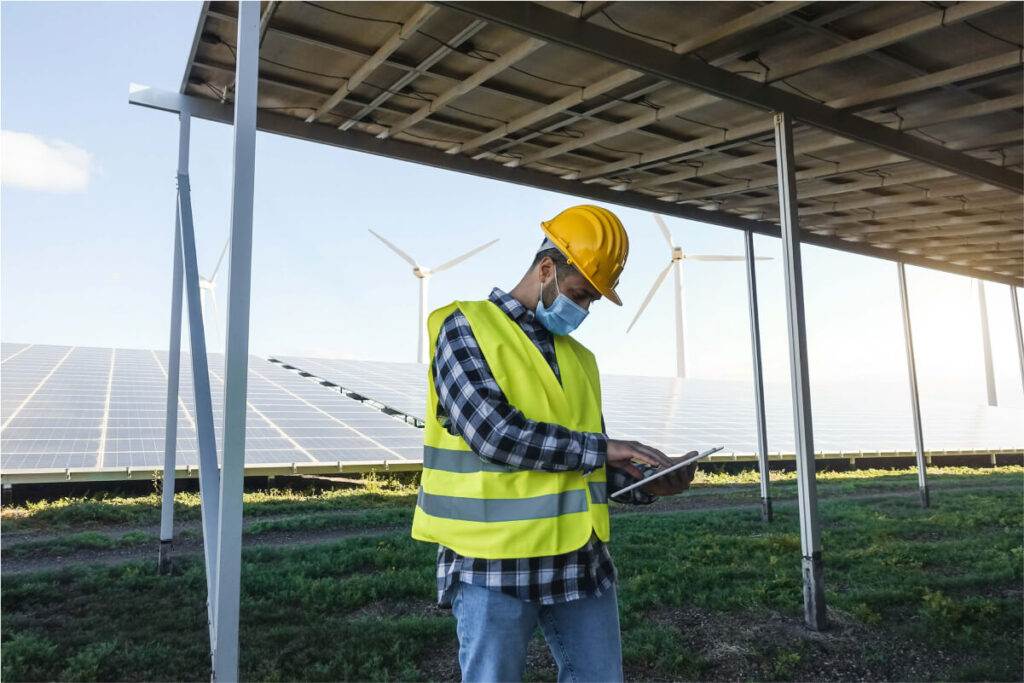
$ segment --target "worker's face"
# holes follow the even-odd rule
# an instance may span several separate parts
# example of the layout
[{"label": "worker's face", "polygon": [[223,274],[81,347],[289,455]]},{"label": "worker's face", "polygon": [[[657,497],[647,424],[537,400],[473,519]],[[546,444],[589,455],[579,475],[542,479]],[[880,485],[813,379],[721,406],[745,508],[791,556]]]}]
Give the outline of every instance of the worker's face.
[{"label": "worker's face", "polygon": [[568,274],[557,276],[554,262],[550,258],[546,258],[538,265],[542,296],[545,307],[551,306],[559,293],[564,294],[583,309],[588,310],[591,303],[600,299],[601,295],[577,270],[571,269]]}]

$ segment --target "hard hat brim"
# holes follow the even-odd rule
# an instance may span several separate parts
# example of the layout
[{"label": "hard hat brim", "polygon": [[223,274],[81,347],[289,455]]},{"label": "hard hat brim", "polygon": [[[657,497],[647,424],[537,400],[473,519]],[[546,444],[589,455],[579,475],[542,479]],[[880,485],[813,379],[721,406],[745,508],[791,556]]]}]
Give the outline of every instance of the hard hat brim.
[{"label": "hard hat brim", "polygon": [[549,221],[545,221],[541,223],[542,230],[567,260],[587,281],[592,286],[605,298],[617,306],[622,306],[621,300],[613,287],[604,286],[596,282],[586,273],[581,269],[576,266],[568,252],[568,247],[566,243],[550,231],[548,225]]}]

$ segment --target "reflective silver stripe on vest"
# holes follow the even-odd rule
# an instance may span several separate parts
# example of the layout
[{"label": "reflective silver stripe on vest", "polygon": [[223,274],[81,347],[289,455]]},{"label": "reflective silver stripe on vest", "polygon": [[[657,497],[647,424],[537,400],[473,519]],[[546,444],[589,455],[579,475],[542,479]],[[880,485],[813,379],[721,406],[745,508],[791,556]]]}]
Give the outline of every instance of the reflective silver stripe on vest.
[{"label": "reflective silver stripe on vest", "polygon": [[424,468],[449,472],[465,474],[480,472],[510,472],[513,468],[484,460],[471,451],[466,451],[440,448],[424,445],[423,458],[423,464]]},{"label": "reflective silver stripe on vest", "polygon": [[587,484],[589,488],[591,501],[596,504],[607,504],[608,501],[607,482],[591,482]]},{"label": "reflective silver stripe on vest", "polygon": [[448,496],[426,493],[421,487],[416,504],[427,514],[436,517],[456,520],[478,522],[502,522],[549,518],[567,514],[586,512],[588,508],[585,491],[580,489],[528,498],[516,499],[483,499]]}]

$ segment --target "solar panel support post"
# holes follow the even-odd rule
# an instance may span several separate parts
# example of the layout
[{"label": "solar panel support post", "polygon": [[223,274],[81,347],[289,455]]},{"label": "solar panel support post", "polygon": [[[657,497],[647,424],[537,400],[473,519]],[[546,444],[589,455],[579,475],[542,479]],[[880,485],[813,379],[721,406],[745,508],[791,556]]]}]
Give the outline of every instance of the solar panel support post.
[{"label": "solar panel support post", "polygon": [[906,350],[912,415],[915,444],[915,454],[917,466],[921,507],[928,507],[930,503],[926,474],[926,464],[924,452],[922,427],[914,350],[905,271],[905,264],[898,262],[897,267],[905,346]]},{"label": "solar panel support post", "polygon": [[757,457],[760,479],[760,491],[762,506],[762,519],[766,522],[772,521],[773,515],[769,486],[769,469],[764,397],[763,371],[760,334],[753,235],[750,231],[744,231],[744,239],[751,341],[753,378],[757,443]]},{"label": "solar panel support post", "polygon": [[788,340],[793,402],[795,448],[798,488],[798,502],[801,539],[805,623],[811,630],[820,631],[827,627],[822,558],[817,505],[816,478],[804,308],[792,122],[791,114],[777,112],[773,117],[778,179],[778,186],[784,278],[787,306]]},{"label": "solar panel support post", "polygon": [[260,45],[260,3],[256,0],[239,1],[237,28],[234,119],[233,164],[228,303],[225,349],[223,450],[217,537],[217,560],[215,618],[215,633],[212,679],[224,683],[238,681],[238,646],[243,485],[244,481],[250,312],[251,268],[259,55]]},{"label": "solar panel support post", "polygon": [[[180,246],[181,242],[181,230],[180,209],[176,199],[175,204],[175,222],[172,264],[172,305],[167,374],[167,389],[164,463],[163,467],[160,536],[160,548],[158,566],[161,570],[168,568],[173,537],[173,506],[175,490],[175,477],[180,367],[180,347],[182,328],[183,269]],[[187,174],[190,124],[190,116],[179,113],[179,151],[178,172]]]},{"label": "solar panel support post", "polygon": [[199,464],[200,502],[208,595],[207,605],[212,647],[214,642],[214,610],[216,591],[217,554],[216,550],[219,507],[219,474],[213,418],[204,322],[201,315],[199,279],[188,173],[178,174],[178,197],[181,228],[181,248],[187,305]]},{"label": "solar panel support post", "polygon": [[1009,289],[1011,302],[1016,344],[1017,345],[1019,366],[1021,376],[1022,388],[1024,390],[1024,334],[1022,334],[1022,326],[1019,305],[1017,295],[1017,288],[1010,284]]},{"label": "solar panel support post", "polygon": [[987,311],[987,305],[983,280],[974,280],[977,287],[981,334],[981,338],[988,405],[997,406],[998,402],[994,374],[990,334],[990,329]]}]

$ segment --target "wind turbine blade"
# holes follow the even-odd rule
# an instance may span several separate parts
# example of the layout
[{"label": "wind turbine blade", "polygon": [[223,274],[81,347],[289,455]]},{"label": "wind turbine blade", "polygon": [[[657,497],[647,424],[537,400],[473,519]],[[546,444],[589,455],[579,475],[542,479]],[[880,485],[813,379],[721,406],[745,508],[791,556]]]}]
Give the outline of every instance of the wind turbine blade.
[{"label": "wind turbine blade", "polygon": [[671,250],[675,248],[670,231],[661,215],[657,214],[652,214],[661,231],[667,242]]},{"label": "wind turbine blade", "polygon": [[217,261],[214,269],[210,277],[208,278],[212,283],[215,279],[224,258],[227,250],[230,243],[230,235],[224,245]]},{"label": "wind turbine blade", "polygon": [[419,267],[419,264],[409,255],[394,244],[371,229],[368,231],[386,245],[390,249],[408,263],[415,268]]},{"label": "wind turbine blade", "polygon": [[670,261],[669,263],[657,277],[630,324],[627,328],[626,333],[630,331],[646,308],[653,297],[658,288],[664,280],[672,267],[674,262]]},{"label": "wind turbine blade", "polygon": [[491,241],[473,249],[466,253],[442,264],[430,270],[431,272],[436,273],[450,268],[491,246],[500,240],[500,238]]},{"label": "wind turbine blade", "polygon": [[690,255],[688,254],[684,257],[688,260],[715,261],[744,261],[746,260],[744,256],[719,255]]}]

